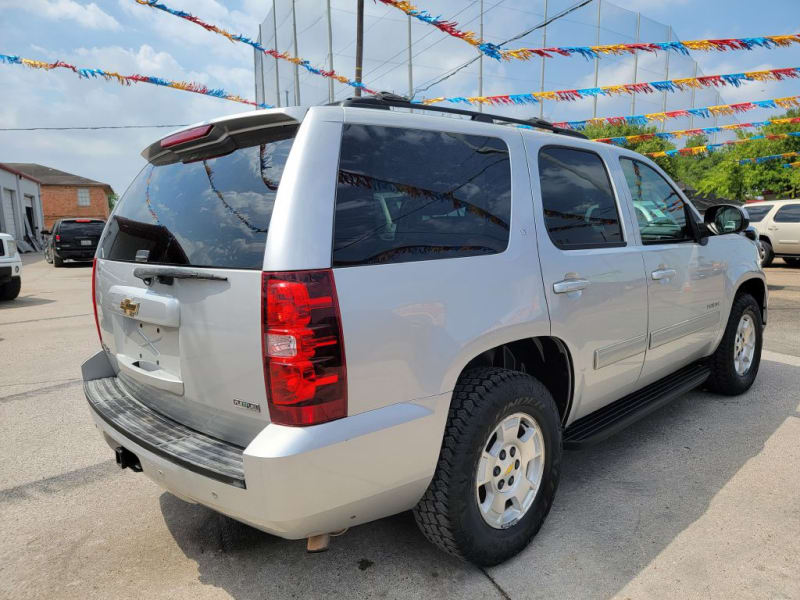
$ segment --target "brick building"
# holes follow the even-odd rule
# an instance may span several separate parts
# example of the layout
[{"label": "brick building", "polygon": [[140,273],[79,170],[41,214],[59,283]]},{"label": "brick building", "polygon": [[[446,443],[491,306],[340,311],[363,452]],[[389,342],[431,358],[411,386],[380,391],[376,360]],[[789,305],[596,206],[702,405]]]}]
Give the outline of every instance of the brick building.
[{"label": "brick building", "polygon": [[38,181],[41,187],[41,200],[44,217],[44,229],[51,229],[56,219],[68,217],[107,218],[109,214],[109,198],[114,192],[110,185],[34,163],[4,163],[9,167]]}]

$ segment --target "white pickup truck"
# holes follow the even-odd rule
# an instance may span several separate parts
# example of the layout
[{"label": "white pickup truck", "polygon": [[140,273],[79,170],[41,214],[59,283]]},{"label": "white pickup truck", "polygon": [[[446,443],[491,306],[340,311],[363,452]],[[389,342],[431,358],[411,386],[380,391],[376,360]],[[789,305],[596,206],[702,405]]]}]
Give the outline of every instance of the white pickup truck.
[{"label": "white pickup truck", "polygon": [[13,237],[8,234],[0,232],[0,301],[8,301],[17,298],[21,290],[22,262]]}]

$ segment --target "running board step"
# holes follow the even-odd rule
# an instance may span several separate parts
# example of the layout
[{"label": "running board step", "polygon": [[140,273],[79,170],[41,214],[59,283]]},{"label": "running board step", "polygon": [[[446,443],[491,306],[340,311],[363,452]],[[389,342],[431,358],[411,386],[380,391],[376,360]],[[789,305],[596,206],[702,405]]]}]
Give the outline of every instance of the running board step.
[{"label": "running board step", "polygon": [[577,420],[566,428],[563,437],[564,448],[575,448],[596,443],[603,440],[705,382],[710,373],[709,367],[700,361],[687,366],[672,374],[618,400],[588,415]]}]

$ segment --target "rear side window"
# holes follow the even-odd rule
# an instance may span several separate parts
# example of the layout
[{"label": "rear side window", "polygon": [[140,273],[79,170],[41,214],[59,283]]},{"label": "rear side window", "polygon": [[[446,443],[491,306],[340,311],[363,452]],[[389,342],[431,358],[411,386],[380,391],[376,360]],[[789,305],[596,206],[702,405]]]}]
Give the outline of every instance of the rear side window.
[{"label": "rear side window", "polygon": [[761,222],[773,207],[772,205],[767,205],[765,206],[754,206],[750,207],[746,206],[744,207],[749,215],[749,222],[754,223]]},{"label": "rear side window", "polygon": [[67,237],[99,237],[103,230],[105,223],[98,221],[85,222],[77,221],[62,221],[58,228],[59,235]]},{"label": "rear side window", "polygon": [[675,189],[658,173],[646,164],[627,158],[621,158],[620,162],[631,194],[643,244],[655,244],[690,241],[694,241],[693,233],[687,217],[687,207]]},{"label": "rear side window", "polygon": [[147,165],[127,190],[114,213],[102,243],[103,258],[122,261],[136,261],[152,263],[204,267],[262,269],[267,234],[276,194],[296,129],[287,134],[284,128],[279,134],[265,131],[261,139],[256,139],[256,145],[240,148],[225,156],[185,164],[180,162],[161,166]]},{"label": "rear side window", "polygon": [[565,249],[624,246],[624,242],[614,194],[607,171],[600,156],[592,152],[562,147],[545,147],[540,151],[538,161],[542,200],[546,227],[550,238],[557,247]]},{"label": "rear side window", "polygon": [[773,219],[774,222],[791,223],[800,223],[800,204],[793,204],[781,207],[775,215]]},{"label": "rear side window", "polygon": [[337,186],[333,256],[333,266],[380,264],[471,256],[500,253],[506,249],[509,237],[511,202],[511,184],[509,152],[505,143],[498,138],[442,132],[360,125],[346,125],[343,134]]}]

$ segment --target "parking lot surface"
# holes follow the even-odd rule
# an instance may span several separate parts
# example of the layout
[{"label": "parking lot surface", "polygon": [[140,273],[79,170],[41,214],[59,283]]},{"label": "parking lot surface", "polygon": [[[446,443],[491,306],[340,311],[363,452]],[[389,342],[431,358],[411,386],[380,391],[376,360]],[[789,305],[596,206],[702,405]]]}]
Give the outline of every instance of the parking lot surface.
[{"label": "parking lot surface", "polygon": [[565,454],[561,484],[552,512],[535,540],[521,555],[498,567],[482,570],[444,555],[424,541],[409,513],[361,526],[334,540],[328,553],[308,556],[303,542],[275,538],[164,492],[141,475],[119,470],[89,417],[80,382],[80,363],[98,349],[90,296],[90,266],[55,269],[36,256],[26,256],[22,293],[18,300],[0,306],[0,598],[363,598],[800,598],[800,269],[790,269],[779,260],[768,271],[770,310],[760,374],[749,393],[732,399],[694,391],[600,445]]}]

